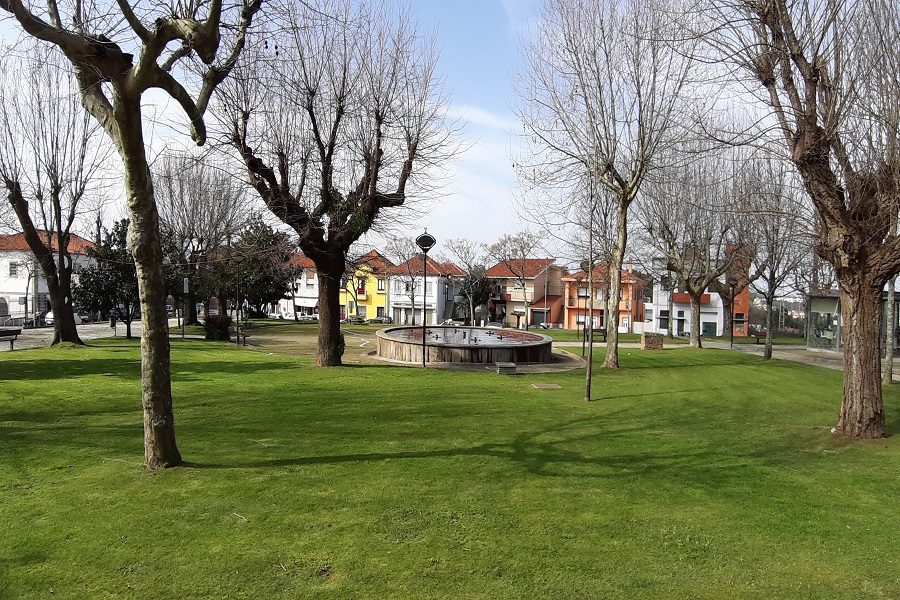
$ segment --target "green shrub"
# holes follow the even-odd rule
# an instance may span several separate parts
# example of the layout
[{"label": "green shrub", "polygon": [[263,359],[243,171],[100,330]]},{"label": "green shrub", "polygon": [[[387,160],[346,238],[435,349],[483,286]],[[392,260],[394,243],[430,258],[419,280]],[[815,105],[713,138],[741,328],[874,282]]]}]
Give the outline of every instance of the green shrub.
[{"label": "green shrub", "polygon": [[213,316],[207,317],[204,323],[205,335],[205,340],[220,341],[230,341],[230,329],[232,322],[232,317],[225,315],[220,316]]}]

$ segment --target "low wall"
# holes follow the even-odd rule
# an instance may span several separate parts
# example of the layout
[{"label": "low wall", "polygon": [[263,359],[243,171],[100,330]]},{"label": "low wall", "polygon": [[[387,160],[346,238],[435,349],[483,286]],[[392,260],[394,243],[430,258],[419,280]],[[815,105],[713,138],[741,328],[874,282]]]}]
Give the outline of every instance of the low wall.
[{"label": "low wall", "polygon": [[653,333],[645,332],[641,334],[641,348],[645,350],[659,350],[663,349],[663,335],[658,333]]},{"label": "low wall", "polygon": [[[546,363],[552,361],[552,340],[549,336],[539,335],[540,341],[523,343],[518,345],[500,345],[482,344],[456,345],[427,343],[426,348],[426,363],[476,363],[491,364],[496,362],[531,363]],[[377,331],[377,355],[385,359],[414,363],[422,363],[422,341],[397,339],[390,336],[390,329]]]}]

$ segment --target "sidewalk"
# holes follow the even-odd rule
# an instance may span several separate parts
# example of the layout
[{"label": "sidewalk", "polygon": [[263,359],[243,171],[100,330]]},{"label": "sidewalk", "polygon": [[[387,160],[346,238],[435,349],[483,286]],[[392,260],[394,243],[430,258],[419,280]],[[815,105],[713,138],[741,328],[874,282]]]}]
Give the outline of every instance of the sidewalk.
[{"label": "sidewalk", "polygon": [[[53,327],[41,327],[30,329],[23,329],[14,345],[16,351],[29,348],[48,347],[53,339],[54,331]],[[114,330],[107,321],[101,323],[84,324],[76,326],[81,340],[90,340],[118,336],[125,337],[125,325],[119,322]],[[140,320],[132,322],[132,337],[139,339],[142,331]],[[0,351],[9,351],[9,344],[4,342],[0,344]]]}]

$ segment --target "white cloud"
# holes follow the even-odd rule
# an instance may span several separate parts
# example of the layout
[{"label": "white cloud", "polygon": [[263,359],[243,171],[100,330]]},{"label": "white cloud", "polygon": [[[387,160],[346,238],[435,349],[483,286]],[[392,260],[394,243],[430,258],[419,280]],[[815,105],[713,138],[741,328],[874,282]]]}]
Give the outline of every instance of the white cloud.
[{"label": "white cloud", "polygon": [[472,124],[505,131],[514,131],[518,129],[520,125],[518,121],[505,115],[498,115],[484,109],[471,105],[458,105],[449,107],[448,112],[448,117],[464,120]]}]

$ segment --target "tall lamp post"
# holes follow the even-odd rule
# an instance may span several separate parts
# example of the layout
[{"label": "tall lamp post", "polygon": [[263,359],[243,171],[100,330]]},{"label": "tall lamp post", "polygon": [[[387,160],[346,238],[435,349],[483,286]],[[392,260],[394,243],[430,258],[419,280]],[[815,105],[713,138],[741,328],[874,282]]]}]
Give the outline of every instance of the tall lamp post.
[{"label": "tall lamp post", "polygon": [[729,277],[727,280],[730,290],[730,314],[730,349],[733,349],[734,331],[734,317],[735,313],[734,309],[735,299],[735,291],[737,284],[737,279],[733,277]]},{"label": "tall lamp post", "polygon": [[426,365],[426,312],[427,290],[427,253],[436,243],[436,239],[425,230],[423,234],[417,237],[415,241],[417,245],[423,253],[423,300],[422,331],[422,363],[423,369]]}]

